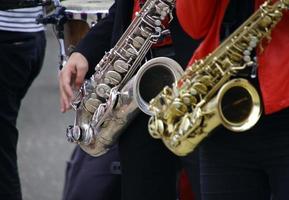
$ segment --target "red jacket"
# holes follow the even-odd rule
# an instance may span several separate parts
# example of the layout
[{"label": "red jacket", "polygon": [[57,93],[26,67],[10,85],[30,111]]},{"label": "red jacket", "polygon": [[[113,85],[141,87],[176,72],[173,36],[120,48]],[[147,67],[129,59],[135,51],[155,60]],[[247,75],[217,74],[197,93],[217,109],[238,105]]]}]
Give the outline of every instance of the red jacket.
[{"label": "red jacket", "polygon": [[[258,56],[259,65],[258,70],[259,82],[266,114],[273,113],[289,106],[289,12],[286,11],[282,19],[272,32],[272,40],[266,47],[264,52]],[[186,32],[193,38],[196,39],[204,38],[203,41],[195,52],[191,60],[190,64],[196,60],[204,57],[215,49],[219,45],[220,31],[221,24],[227,7],[230,0],[177,0],[177,15],[181,24]],[[265,1],[263,0],[256,0],[255,2],[256,8]]]}]

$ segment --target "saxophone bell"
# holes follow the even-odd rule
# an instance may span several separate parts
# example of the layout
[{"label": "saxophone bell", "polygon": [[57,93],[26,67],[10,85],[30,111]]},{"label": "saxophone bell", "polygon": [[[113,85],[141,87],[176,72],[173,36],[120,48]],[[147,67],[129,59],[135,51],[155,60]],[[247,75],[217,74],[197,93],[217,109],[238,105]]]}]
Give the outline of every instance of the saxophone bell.
[{"label": "saxophone bell", "polygon": [[[115,96],[113,103],[107,106],[106,110],[109,110],[108,114],[102,116],[102,118],[93,120],[98,122],[92,125],[89,121],[85,123],[86,115],[82,121],[82,127],[76,124],[68,129],[67,134],[69,141],[78,143],[84,151],[93,156],[100,156],[107,152],[116,142],[123,131],[139,112],[139,109],[151,116],[149,109],[149,102],[154,96],[160,92],[163,87],[170,85],[178,79],[179,79],[183,71],[181,67],[178,63],[171,59],[163,57],[158,57],[147,62],[141,67],[137,73],[123,88],[120,92],[116,92],[113,96]],[[78,112],[78,119],[87,113],[80,109]]]},{"label": "saxophone bell", "polygon": [[[144,81],[146,76],[150,77],[150,73],[146,72],[133,77],[138,70],[141,62],[145,57],[151,46],[157,42],[162,35],[166,33],[166,18],[170,16],[175,6],[175,0],[147,0],[139,12],[111,50],[107,52],[96,66],[94,74],[90,78],[81,88],[80,92],[75,95],[72,102],[73,107],[75,110],[75,119],[73,125],[68,127],[66,136],[69,141],[76,143],[87,153],[94,156],[100,156],[109,150],[117,141],[119,136],[139,110],[138,107],[138,102],[142,105],[142,109],[147,105],[146,100],[149,96],[153,97],[153,94],[146,96],[142,89],[147,87],[142,82],[152,83],[152,80]],[[140,96],[135,101],[134,93],[136,93]],[[161,83],[155,84],[160,87]],[[154,91],[149,88],[149,92]],[[133,85],[138,84],[138,86]]]},{"label": "saxophone bell", "polygon": [[222,125],[228,129],[234,132],[242,132],[248,130],[254,126],[260,118],[262,111],[262,109],[260,97],[256,89],[250,84],[248,80],[241,78],[236,78],[238,79],[233,79],[223,85],[219,92],[217,96],[217,104],[218,111]]},{"label": "saxophone bell", "polygon": [[281,19],[284,11],[288,10],[288,0],[279,0],[274,3],[268,0],[246,21],[238,28],[217,48],[211,53],[204,58],[197,61],[186,69],[185,73],[179,81],[179,85],[174,85],[170,88],[166,88],[150,102],[150,107],[154,114],[149,121],[148,128],[152,137],[162,139],[166,146],[176,155],[183,156],[194,150],[200,142],[213,132],[215,128],[221,125],[234,132],[242,132],[251,128],[256,124],[260,117],[262,112],[261,100],[257,91],[246,79],[236,78],[239,72],[257,64],[253,56],[252,51],[262,46],[262,41],[270,35],[271,31]]},{"label": "saxophone bell", "polygon": [[[205,104],[204,108],[196,107],[195,112],[188,114],[180,120],[178,127],[179,127],[178,132],[167,137],[161,137],[165,145],[178,156],[184,156],[193,151],[200,142],[206,137],[213,132],[214,129],[221,125],[233,132],[240,133],[253,127],[258,121],[262,113],[261,101],[257,91],[254,86],[250,84],[248,80],[241,78],[236,78],[229,81],[222,86],[215,97]],[[150,123],[154,125],[155,129],[161,129],[155,126],[156,123],[151,120]]]},{"label": "saxophone bell", "polygon": [[183,73],[183,69],[177,62],[172,59],[165,57],[158,57],[151,60],[147,62],[141,67],[136,75],[135,82],[133,87],[134,95],[133,97],[139,108],[142,111],[148,115],[152,116],[153,114],[149,108],[149,104],[150,100],[154,97],[166,86],[168,86],[175,82],[180,78]]}]

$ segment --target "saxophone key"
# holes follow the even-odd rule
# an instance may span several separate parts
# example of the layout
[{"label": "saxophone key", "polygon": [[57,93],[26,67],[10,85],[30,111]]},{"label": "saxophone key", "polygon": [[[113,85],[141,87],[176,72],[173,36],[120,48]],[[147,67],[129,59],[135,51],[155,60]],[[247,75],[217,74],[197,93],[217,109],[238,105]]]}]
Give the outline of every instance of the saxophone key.
[{"label": "saxophone key", "polygon": [[111,89],[111,87],[106,84],[100,84],[96,87],[96,91],[97,95],[101,96],[99,97],[107,98],[109,97]]},{"label": "saxophone key", "polygon": [[114,71],[108,71],[105,76],[104,81],[107,84],[116,85],[120,83],[122,79],[122,77],[118,72]]},{"label": "saxophone key", "polygon": [[139,29],[141,36],[142,36],[146,38],[150,36],[149,35],[153,32],[152,31],[149,27],[145,27],[143,24],[142,27],[141,25]]},{"label": "saxophone key", "polygon": [[180,145],[180,136],[177,134],[172,137],[170,142],[169,143],[170,146],[174,148],[175,148]]},{"label": "saxophone key", "polygon": [[250,56],[251,55],[251,51],[250,51],[247,49],[242,53],[246,56]]},{"label": "saxophone key", "polygon": [[198,94],[197,90],[192,87],[193,88],[189,88],[189,90],[190,94],[194,96]]},{"label": "saxophone key", "polygon": [[189,130],[193,128],[193,124],[194,124],[190,118],[191,116],[188,114],[186,114],[180,121],[179,130],[179,134],[180,136],[184,136],[184,133],[188,132]]},{"label": "saxophone key", "polygon": [[176,116],[181,116],[185,114],[188,110],[187,106],[183,103],[181,99],[177,98],[176,98],[173,103],[172,102],[171,109],[172,113]]},{"label": "saxophone key", "polygon": [[151,118],[150,119],[148,124],[148,128],[150,133],[153,138],[160,138],[162,134],[163,136],[164,130],[164,125],[162,121],[157,119],[158,118],[153,117]]},{"label": "saxophone key", "polygon": [[182,94],[181,98],[184,104],[186,104],[188,106],[195,105],[197,103],[197,99],[196,97],[191,95],[192,94],[187,93],[183,95]]},{"label": "saxophone key", "polygon": [[200,82],[201,82],[207,86],[211,86],[212,84],[213,77],[212,77],[208,75],[205,75],[200,78]]},{"label": "saxophone key", "polygon": [[193,84],[193,88],[196,90],[198,90],[196,91],[202,95],[203,95],[207,94],[208,90],[208,87],[204,84],[199,82],[197,82]]},{"label": "saxophone key", "polygon": [[169,8],[165,3],[161,2],[157,4],[156,7],[156,12],[160,15],[162,20],[164,19],[164,18],[167,14],[169,10]]},{"label": "saxophone key", "polygon": [[133,47],[129,47],[128,49],[122,49],[124,53],[127,58],[134,57],[136,57],[138,54],[137,50]]},{"label": "saxophone key", "polygon": [[99,106],[102,102],[98,99],[94,98],[90,98],[85,102],[84,106],[86,109],[88,111],[93,114],[95,111]]},{"label": "saxophone key", "polygon": [[264,16],[262,20],[260,21],[259,25],[261,28],[265,28],[269,27],[272,23],[273,22],[271,17],[267,16]]},{"label": "saxophone key", "polygon": [[250,62],[251,61],[251,57],[247,55],[245,55],[243,59],[246,63]]},{"label": "saxophone key", "polygon": [[72,129],[72,137],[74,140],[75,141],[80,141],[81,139],[82,133],[82,129],[78,126],[74,126]]},{"label": "saxophone key", "polygon": [[154,25],[155,23],[155,26],[161,26],[162,25],[162,21],[160,20],[163,20],[159,17],[161,16],[158,16],[157,14],[151,17],[155,19]]},{"label": "saxophone key", "polygon": [[113,66],[115,71],[119,72],[120,73],[126,73],[129,69],[129,64],[122,60],[118,60],[114,62]]},{"label": "saxophone key", "polygon": [[133,46],[138,49],[144,44],[145,40],[145,39],[139,36],[138,36],[134,38],[133,41]]},{"label": "saxophone key", "polygon": [[159,34],[161,34],[162,30],[162,28],[160,27],[155,27],[155,32]]},{"label": "saxophone key", "polygon": [[255,40],[251,40],[249,43],[249,46],[254,49],[257,45],[257,42]]}]

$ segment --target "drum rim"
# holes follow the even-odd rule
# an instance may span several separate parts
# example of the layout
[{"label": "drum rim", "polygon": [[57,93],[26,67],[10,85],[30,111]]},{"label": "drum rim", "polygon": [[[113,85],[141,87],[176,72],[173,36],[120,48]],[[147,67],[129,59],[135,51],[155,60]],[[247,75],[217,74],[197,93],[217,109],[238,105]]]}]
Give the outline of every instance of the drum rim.
[{"label": "drum rim", "polygon": [[68,13],[83,14],[81,13],[92,14],[98,14],[98,13],[102,14],[106,14],[110,11],[104,9],[96,10],[78,10],[70,9],[66,9],[65,12]]}]

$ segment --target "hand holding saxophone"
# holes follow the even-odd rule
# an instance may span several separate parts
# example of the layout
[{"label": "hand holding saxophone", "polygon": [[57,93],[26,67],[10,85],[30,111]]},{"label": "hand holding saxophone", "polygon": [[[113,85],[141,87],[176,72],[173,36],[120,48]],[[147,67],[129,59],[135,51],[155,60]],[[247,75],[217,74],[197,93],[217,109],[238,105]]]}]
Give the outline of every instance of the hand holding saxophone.
[{"label": "hand holding saxophone", "polygon": [[[66,111],[72,106],[76,113],[75,119],[73,124],[67,128],[66,134],[69,141],[79,144],[85,152],[95,156],[99,156],[105,153],[116,143],[117,139],[121,133],[138,112],[138,107],[146,109],[146,104],[140,96],[139,88],[142,88],[144,74],[148,77],[147,73],[151,72],[150,68],[158,68],[159,63],[163,63],[165,59],[156,60],[152,63],[149,62],[140,68],[141,62],[153,44],[156,44],[167,32],[166,22],[172,20],[172,11],[175,4],[175,0],[151,0],[146,2],[123,34],[113,48],[109,50],[95,67],[95,72],[87,81],[83,80],[88,69],[87,62],[82,55],[76,54],[72,55],[70,59],[62,71],[60,75],[61,107],[62,112]],[[175,68],[169,61],[169,66],[165,66],[161,69],[169,75],[168,81],[174,79],[180,70]],[[77,93],[73,95],[73,86],[80,87]]]},{"label": "hand holding saxophone", "polygon": [[77,91],[80,88],[84,81],[85,76],[88,70],[88,62],[86,58],[81,54],[76,52],[72,54],[66,64],[60,72],[59,77],[60,98],[61,112],[65,112],[69,110],[71,107],[71,102],[73,95],[73,91],[74,87]]}]

